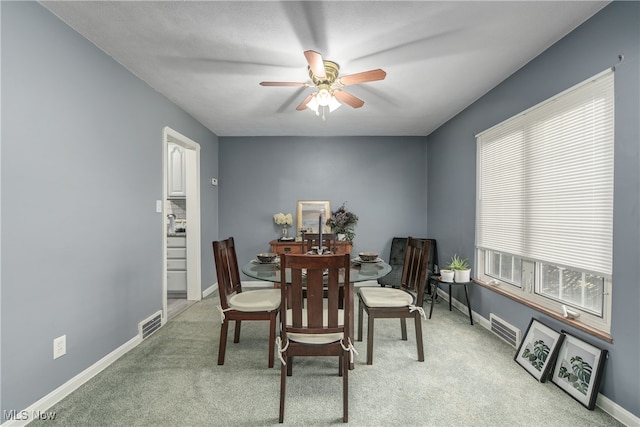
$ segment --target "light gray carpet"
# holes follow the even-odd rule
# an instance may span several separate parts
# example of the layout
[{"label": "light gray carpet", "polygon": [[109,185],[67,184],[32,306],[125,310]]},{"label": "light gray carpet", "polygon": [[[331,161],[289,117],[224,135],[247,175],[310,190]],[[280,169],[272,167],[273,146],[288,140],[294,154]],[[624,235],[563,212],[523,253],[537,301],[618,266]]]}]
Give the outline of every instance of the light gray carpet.
[{"label": "light gray carpet", "polygon": [[[425,348],[425,363],[417,362],[414,327],[408,322],[409,341],[400,341],[399,321],[395,319],[376,320],[373,366],[366,366],[366,341],[355,343],[360,355],[356,356],[355,369],[349,372],[349,425],[358,426],[616,426],[622,425],[598,408],[590,412],[552,383],[539,383],[513,360],[515,350],[479,325],[470,326],[467,316],[443,303],[436,305],[432,319],[423,321]],[[250,426],[278,424],[280,362],[272,369],[267,368],[268,322],[243,322],[240,343],[234,345],[230,327],[225,366],[216,365],[220,322],[217,296],[213,295],[192,306],[138,346],[51,409],[57,414],[55,421],[34,421],[29,425],[65,426]],[[315,425],[342,424],[341,378],[337,376],[337,358],[296,358],[292,377],[288,377],[285,425]]]}]

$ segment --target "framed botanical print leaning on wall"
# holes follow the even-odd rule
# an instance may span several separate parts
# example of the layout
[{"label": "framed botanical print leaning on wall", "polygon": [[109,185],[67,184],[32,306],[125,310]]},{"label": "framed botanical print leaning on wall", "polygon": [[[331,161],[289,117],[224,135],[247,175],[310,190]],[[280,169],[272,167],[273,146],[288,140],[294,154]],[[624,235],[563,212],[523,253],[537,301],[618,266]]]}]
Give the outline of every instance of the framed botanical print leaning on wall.
[{"label": "framed botanical print leaning on wall", "polygon": [[[323,227],[323,233],[329,233],[331,228],[326,225],[327,219],[331,216],[330,201],[322,201],[300,200],[297,206],[297,230],[299,231],[304,229],[306,232],[315,233],[319,233],[319,224],[322,223]],[[320,216],[323,219],[320,221]]]},{"label": "framed botanical print leaning on wall", "polygon": [[532,318],[530,322],[525,336],[514,358],[514,360],[540,382],[545,382],[553,365],[558,349],[564,338],[564,335],[550,328],[536,319]]},{"label": "framed botanical print leaning on wall", "polygon": [[564,391],[590,410],[594,409],[600,386],[604,364],[607,356],[607,350],[601,349],[578,338],[563,330],[565,338],[561,344],[551,380]]}]

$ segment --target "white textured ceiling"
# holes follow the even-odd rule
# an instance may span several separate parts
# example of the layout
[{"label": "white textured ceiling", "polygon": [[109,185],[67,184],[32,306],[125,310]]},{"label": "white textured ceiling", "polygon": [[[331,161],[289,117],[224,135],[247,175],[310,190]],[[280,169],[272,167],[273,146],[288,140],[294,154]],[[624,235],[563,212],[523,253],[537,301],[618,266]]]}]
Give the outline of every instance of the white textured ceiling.
[{"label": "white textured ceiling", "polygon": [[[514,1],[510,2],[414,1],[281,1],[179,1],[114,2],[110,1],[42,1],[44,6],[156,90],[178,105],[219,136],[244,136],[427,135],[465,108],[605,6],[608,1]],[[260,81],[309,81],[304,50],[315,50],[341,66],[341,76],[381,68],[388,72],[385,80],[350,86],[346,90],[366,102],[360,110],[344,105],[323,121],[308,110],[296,111],[296,106],[314,89],[294,87],[261,87]]]}]

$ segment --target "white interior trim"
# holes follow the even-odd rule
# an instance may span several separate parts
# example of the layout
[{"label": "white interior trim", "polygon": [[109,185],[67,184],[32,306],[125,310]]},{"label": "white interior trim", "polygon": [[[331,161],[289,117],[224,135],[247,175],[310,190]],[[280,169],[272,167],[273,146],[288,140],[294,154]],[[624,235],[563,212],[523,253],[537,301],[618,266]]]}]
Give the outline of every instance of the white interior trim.
[{"label": "white interior trim", "polygon": [[217,282],[204,289],[202,293],[202,298],[205,298],[215,292],[216,292],[218,287]]},{"label": "white interior trim", "polygon": [[137,333],[134,337],[89,367],[22,411],[17,413],[23,415],[25,419],[15,420],[9,420],[2,424],[3,427],[25,426],[41,413],[43,414],[53,406],[69,395],[113,363],[122,356],[142,342],[141,336]]},{"label": "white interior trim", "polygon": [[[605,396],[599,393],[596,402],[596,406],[600,408],[617,420],[627,426],[640,426],[640,417],[637,417]],[[490,321],[472,310],[472,313],[474,322],[479,324],[489,331],[491,330]],[[452,305],[462,313],[467,318],[467,308],[465,304],[454,298],[452,301]],[[442,298],[442,302],[446,302],[448,305],[449,295],[441,289],[438,289],[438,295]]]},{"label": "white interior trim", "polygon": [[[41,399],[18,413],[28,413],[28,420],[9,420],[2,424],[1,427],[11,427],[24,426],[31,422],[34,414],[43,413],[62,400],[109,366],[119,358],[142,342],[141,336],[137,335],[124,344]],[[628,426],[635,425],[640,425],[640,418],[631,413],[599,393],[596,405],[619,421]],[[490,322],[476,312],[472,312],[475,322],[490,330]],[[451,303],[465,315],[467,306],[454,298]],[[250,281],[245,283],[264,287],[265,283],[270,286],[271,282]],[[217,289],[217,283],[208,287],[205,291],[208,295]],[[438,294],[442,297],[442,301],[448,301],[448,294],[439,289]],[[363,282],[367,286],[371,283]]]},{"label": "white interior trim", "polygon": [[162,183],[163,211],[161,217],[162,246],[163,250],[162,279],[163,325],[168,319],[167,295],[167,236],[166,221],[167,197],[168,143],[172,142],[186,148],[186,180],[187,250],[187,300],[198,301],[203,297],[201,286],[201,234],[200,197],[200,145],[196,142],[165,125],[163,129],[162,150],[162,160],[163,174]]}]

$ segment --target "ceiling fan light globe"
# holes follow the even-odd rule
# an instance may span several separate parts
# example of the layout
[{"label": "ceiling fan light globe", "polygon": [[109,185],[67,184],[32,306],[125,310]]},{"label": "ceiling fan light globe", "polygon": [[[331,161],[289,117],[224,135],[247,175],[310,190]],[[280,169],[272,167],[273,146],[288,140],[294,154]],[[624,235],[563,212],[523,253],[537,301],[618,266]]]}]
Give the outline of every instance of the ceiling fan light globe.
[{"label": "ceiling fan light globe", "polygon": [[317,115],[318,111],[319,105],[317,98],[317,95],[314,94],[314,95],[311,99],[307,104],[307,108],[308,108],[312,111],[314,111]]},{"label": "ceiling fan light globe", "polygon": [[329,91],[329,90],[322,88],[324,89],[320,89],[316,97],[317,101],[320,106],[328,106],[332,97],[332,95]]},{"label": "ceiling fan light globe", "polygon": [[328,106],[329,107],[329,111],[332,112],[339,108],[342,104],[334,97],[336,96],[331,96]]}]

